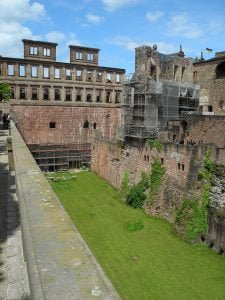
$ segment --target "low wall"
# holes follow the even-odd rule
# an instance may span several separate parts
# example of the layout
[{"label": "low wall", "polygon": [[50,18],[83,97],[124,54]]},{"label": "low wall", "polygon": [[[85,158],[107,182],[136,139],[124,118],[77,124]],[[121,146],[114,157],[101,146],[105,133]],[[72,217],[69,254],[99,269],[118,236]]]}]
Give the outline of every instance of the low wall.
[{"label": "low wall", "polygon": [[22,233],[24,244],[25,257],[28,268],[28,275],[30,284],[32,299],[93,299],[93,296],[98,296],[98,299],[119,299],[119,296],[105,275],[70,219],[38,167],[14,124],[11,124],[12,146],[14,158],[16,177],[16,183],[20,209]]}]

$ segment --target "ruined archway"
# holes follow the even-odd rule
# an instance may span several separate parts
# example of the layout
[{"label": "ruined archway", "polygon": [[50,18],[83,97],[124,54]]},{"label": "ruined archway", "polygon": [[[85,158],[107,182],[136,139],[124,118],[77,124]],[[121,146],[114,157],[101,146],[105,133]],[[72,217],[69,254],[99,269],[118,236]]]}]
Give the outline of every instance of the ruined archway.
[{"label": "ruined archway", "polygon": [[225,61],[221,63],[216,67],[216,79],[225,78]]}]

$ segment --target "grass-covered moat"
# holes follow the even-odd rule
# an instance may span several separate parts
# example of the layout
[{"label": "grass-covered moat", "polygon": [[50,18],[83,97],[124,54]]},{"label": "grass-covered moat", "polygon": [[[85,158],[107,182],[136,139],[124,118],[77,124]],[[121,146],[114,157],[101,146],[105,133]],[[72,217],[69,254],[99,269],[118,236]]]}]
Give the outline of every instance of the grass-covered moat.
[{"label": "grass-covered moat", "polygon": [[105,272],[120,295],[122,299],[133,299],[137,300],[150,299],[225,299],[225,258],[219,255],[204,245],[194,245],[188,244],[173,234],[171,225],[165,221],[148,216],[141,210],[130,207],[119,201],[115,190],[103,180],[91,172],[81,172],[76,174],[76,178],[63,181],[51,181],[52,186],[71,218]]}]

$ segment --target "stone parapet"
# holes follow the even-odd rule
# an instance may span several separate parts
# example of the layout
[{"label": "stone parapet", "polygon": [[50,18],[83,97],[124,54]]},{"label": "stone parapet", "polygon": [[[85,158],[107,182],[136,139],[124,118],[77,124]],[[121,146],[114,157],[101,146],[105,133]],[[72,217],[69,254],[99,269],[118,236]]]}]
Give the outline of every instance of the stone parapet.
[{"label": "stone parapet", "polygon": [[21,224],[24,243],[25,256],[27,263],[32,299],[92,299],[97,296],[100,299],[121,299],[109,281],[93,255],[75,227],[72,223],[64,209],[37,165],[14,124],[11,127],[12,140],[16,177],[16,182],[18,194],[21,217]]}]

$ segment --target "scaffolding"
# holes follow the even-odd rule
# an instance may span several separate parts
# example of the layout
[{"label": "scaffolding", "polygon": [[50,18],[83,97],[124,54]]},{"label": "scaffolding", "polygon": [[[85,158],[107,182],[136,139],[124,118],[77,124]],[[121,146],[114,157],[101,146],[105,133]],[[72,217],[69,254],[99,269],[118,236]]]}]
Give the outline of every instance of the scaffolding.
[{"label": "scaffolding", "polygon": [[75,143],[77,144],[59,145],[55,145],[57,144],[52,145],[48,144],[44,145],[40,145],[36,144],[28,145],[31,152],[37,163],[42,171],[56,171],[72,169],[78,169],[82,167],[90,167],[91,155],[91,143]]},{"label": "scaffolding", "polygon": [[124,93],[124,99],[122,105],[122,126],[121,130],[124,137],[144,138],[157,138],[159,131],[164,130],[169,120],[177,120],[183,114],[193,113],[197,111],[199,104],[199,86],[195,84],[177,82],[170,80],[165,80],[157,81],[143,77],[136,81],[134,76],[130,76],[130,78],[126,81]]}]

